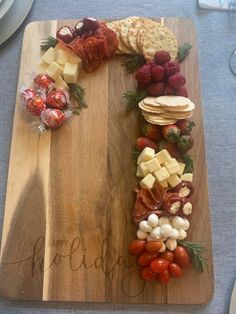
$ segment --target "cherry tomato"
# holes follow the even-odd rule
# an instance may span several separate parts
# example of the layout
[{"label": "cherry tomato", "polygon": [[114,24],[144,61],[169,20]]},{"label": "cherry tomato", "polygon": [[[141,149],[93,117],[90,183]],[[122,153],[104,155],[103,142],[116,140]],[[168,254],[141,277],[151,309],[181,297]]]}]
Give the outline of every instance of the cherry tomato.
[{"label": "cherry tomato", "polygon": [[145,281],[149,281],[155,279],[156,275],[151,269],[150,267],[144,267],[143,269],[142,267],[140,274],[142,279],[147,280]]},{"label": "cherry tomato", "polygon": [[149,266],[149,265],[153,260],[157,258],[157,253],[153,252],[154,253],[144,252],[138,257],[137,263],[141,266]]},{"label": "cherry tomato", "polygon": [[157,252],[161,249],[162,245],[162,242],[160,241],[150,241],[146,243],[145,246],[145,250],[148,252]]},{"label": "cherry tomato", "polygon": [[129,245],[128,249],[131,254],[133,255],[137,255],[141,254],[144,250],[145,249],[145,245],[146,241],[144,240],[133,240]]},{"label": "cherry tomato", "polygon": [[165,270],[161,273],[157,274],[157,277],[156,277],[159,283],[163,285],[165,285],[169,282],[170,278],[170,274],[168,269]]},{"label": "cherry tomato", "polygon": [[162,258],[157,258],[151,262],[150,266],[153,272],[158,273],[160,273],[167,269],[169,264],[169,261],[166,260]]},{"label": "cherry tomato", "polygon": [[174,258],[174,253],[168,250],[165,251],[160,254],[160,257],[169,261],[169,262],[173,262]]},{"label": "cherry tomato", "polygon": [[188,252],[185,248],[181,246],[177,246],[174,252],[174,261],[183,268],[188,268],[190,265],[190,257]]},{"label": "cherry tomato", "polygon": [[174,263],[170,263],[169,266],[169,271],[171,276],[175,278],[178,278],[182,276],[182,270],[180,266],[178,264]]}]

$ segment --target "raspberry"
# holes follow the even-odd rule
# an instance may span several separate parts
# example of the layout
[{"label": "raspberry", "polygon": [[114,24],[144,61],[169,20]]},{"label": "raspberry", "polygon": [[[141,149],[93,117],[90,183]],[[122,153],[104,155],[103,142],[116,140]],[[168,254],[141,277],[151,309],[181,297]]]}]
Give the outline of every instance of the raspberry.
[{"label": "raspberry", "polygon": [[146,65],[144,65],[138,69],[135,75],[135,78],[138,82],[138,84],[143,85],[148,85],[151,81],[151,71],[150,66]]},{"label": "raspberry", "polygon": [[188,97],[188,92],[186,86],[181,86],[180,88],[176,90],[176,95],[186,97]]},{"label": "raspberry", "polygon": [[168,85],[174,89],[178,89],[185,84],[186,80],[184,76],[180,73],[176,73],[172,75],[168,78]]},{"label": "raspberry", "polygon": [[169,52],[165,51],[159,51],[155,53],[154,58],[155,63],[159,65],[162,65],[166,63],[171,60],[171,58]]},{"label": "raspberry", "polygon": [[150,61],[147,61],[145,65],[149,66],[151,69],[155,64],[156,63],[152,60],[148,60]]},{"label": "raspberry", "polygon": [[161,83],[153,83],[148,86],[147,91],[148,95],[153,96],[158,96],[163,95],[164,91],[164,83],[160,82]]},{"label": "raspberry", "polygon": [[164,76],[164,68],[161,66],[156,65],[152,67],[151,70],[151,76],[153,81],[155,82],[159,82],[163,80]]},{"label": "raspberry", "polygon": [[180,66],[178,62],[174,61],[170,61],[165,64],[164,65],[165,72],[165,76],[168,77],[178,72],[180,72]]},{"label": "raspberry", "polygon": [[175,93],[174,89],[167,85],[166,85],[164,89],[164,94],[167,95],[175,95]]}]

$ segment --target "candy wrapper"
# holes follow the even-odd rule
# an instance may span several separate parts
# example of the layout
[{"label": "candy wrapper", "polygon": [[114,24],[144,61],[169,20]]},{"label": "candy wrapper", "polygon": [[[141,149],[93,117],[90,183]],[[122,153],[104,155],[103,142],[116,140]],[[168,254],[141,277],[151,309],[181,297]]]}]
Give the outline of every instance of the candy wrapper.
[{"label": "candy wrapper", "polygon": [[25,112],[31,120],[31,123],[34,128],[36,127],[40,132],[44,132],[48,129],[55,129],[61,127],[62,124],[71,117],[72,113],[70,106],[71,104],[69,94],[67,90],[61,89],[56,88],[54,80],[45,74],[39,74],[33,78],[34,86],[26,88],[24,87],[20,88],[20,93],[21,105]]}]

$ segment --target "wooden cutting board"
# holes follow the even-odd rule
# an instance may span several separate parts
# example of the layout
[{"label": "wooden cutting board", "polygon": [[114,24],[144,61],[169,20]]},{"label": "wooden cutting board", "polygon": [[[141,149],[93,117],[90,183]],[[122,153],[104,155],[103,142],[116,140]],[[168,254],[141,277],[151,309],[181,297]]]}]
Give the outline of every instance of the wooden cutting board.
[{"label": "wooden cutting board", "polygon": [[[136,184],[135,165],[130,157],[132,145],[140,134],[140,122],[137,113],[126,113],[126,107],[122,102],[122,92],[135,88],[134,76],[126,74],[121,64],[124,57],[116,57],[105,63],[94,73],[82,75],[80,83],[86,90],[86,95],[89,108],[79,116],[75,116],[60,129],[40,134],[32,130],[29,122],[21,111],[17,96],[13,128],[4,220],[0,261],[0,294],[8,299],[101,302],[140,303],[196,304],[209,302],[213,293],[213,275],[210,220],[208,199],[207,172],[205,156],[196,37],[193,24],[189,19],[166,18],[161,21],[175,33],[180,43],[189,42],[193,44],[191,52],[181,66],[181,70],[186,77],[191,99],[197,104],[194,116],[196,126],[193,132],[195,143],[192,153],[195,161],[195,178],[194,211],[192,216],[188,239],[202,244],[208,247],[208,270],[199,276],[193,269],[188,270],[181,279],[171,281],[167,287],[162,287],[156,282],[144,283],[139,278],[133,258],[127,251],[127,245],[135,236],[137,228],[133,223],[131,215],[134,203],[134,195],[132,191]],[[50,34],[55,35],[57,28],[63,25],[74,25],[75,21],[54,21],[33,22],[26,27],[23,43],[18,87],[31,85],[32,73],[40,59],[40,40]]]}]

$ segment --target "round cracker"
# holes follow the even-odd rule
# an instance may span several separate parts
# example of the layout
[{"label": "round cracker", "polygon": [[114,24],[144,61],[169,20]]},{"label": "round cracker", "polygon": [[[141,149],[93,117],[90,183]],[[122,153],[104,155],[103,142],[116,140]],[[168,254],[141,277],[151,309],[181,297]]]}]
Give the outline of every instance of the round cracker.
[{"label": "round cracker", "polygon": [[139,108],[143,110],[144,112],[151,113],[164,113],[164,110],[161,108],[156,108],[148,107],[143,104],[139,104]]},{"label": "round cracker", "polygon": [[143,102],[145,105],[149,105],[155,107],[161,107],[161,105],[156,102],[156,97],[153,97],[149,96],[143,99]]},{"label": "round cracker", "polygon": [[134,20],[133,20],[130,28],[129,29],[128,36],[128,40],[129,44],[136,53],[141,54],[142,54],[142,52],[139,48],[138,43],[138,36],[141,30],[142,32],[143,30],[144,20],[148,20],[145,18],[138,18]]},{"label": "round cracker", "polygon": [[144,119],[149,118],[147,119],[151,120],[161,123],[167,123],[171,124],[172,122],[178,120],[173,118],[172,119],[170,118],[166,118],[160,115],[161,114],[156,114],[148,113],[150,114],[144,113],[142,110],[142,115],[146,118]]},{"label": "round cracker", "polygon": [[175,107],[184,107],[184,108],[191,103],[191,100],[188,98],[181,96],[174,96],[167,95],[163,96],[160,96],[155,99],[156,103],[157,103],[162,106]]},{"label": "round cracker", "polygon": [[187,105],[185,106],[187,107],[182,107],[181,108],[179,107],[167,106],[163,107],[167,110],[165,111],[172,112],[187,113],[192,112],[195,108],[195,104],[192,102],[191,102]]},{"label": "round cracker", "polygon": [[172,119],[178,119],[178,120],[190,118],[191,117],[193,113],[191,112],[184,115],[183,115],[176,113],[178,114],[171,114],[164,112],[165,113],[161,113],[160,115],[165,118]]},{"label": "round cracker", "polygon": [[118,51],[117,49],[117,54],[129,54],[131,53],[130,49],[127,48],[124,44],[121,38],[120,29],[120,25],[121,21],[119,20],[112,22],[106,24],[108,28],[112,29],[115,33],[116,33],[119,44]]},{"label": "round cracker", "polygon": [[124,19],[120,23],[120,33],[121,39],[125,46],[132,52],[136,52],[132,47],[129,42],[128,37],[129,30],[132,26],[132,23],[139,18],[135,16]]},{"label": "round cracker", "polygon": [[173,120],[170,122],[164,121],[166,122],[162,122],[155,120],[150,119],[146,117],[143,118],[148,122],[152,124],[163,126],[166,125],[174,124],[178,121],[177,120]]}]

